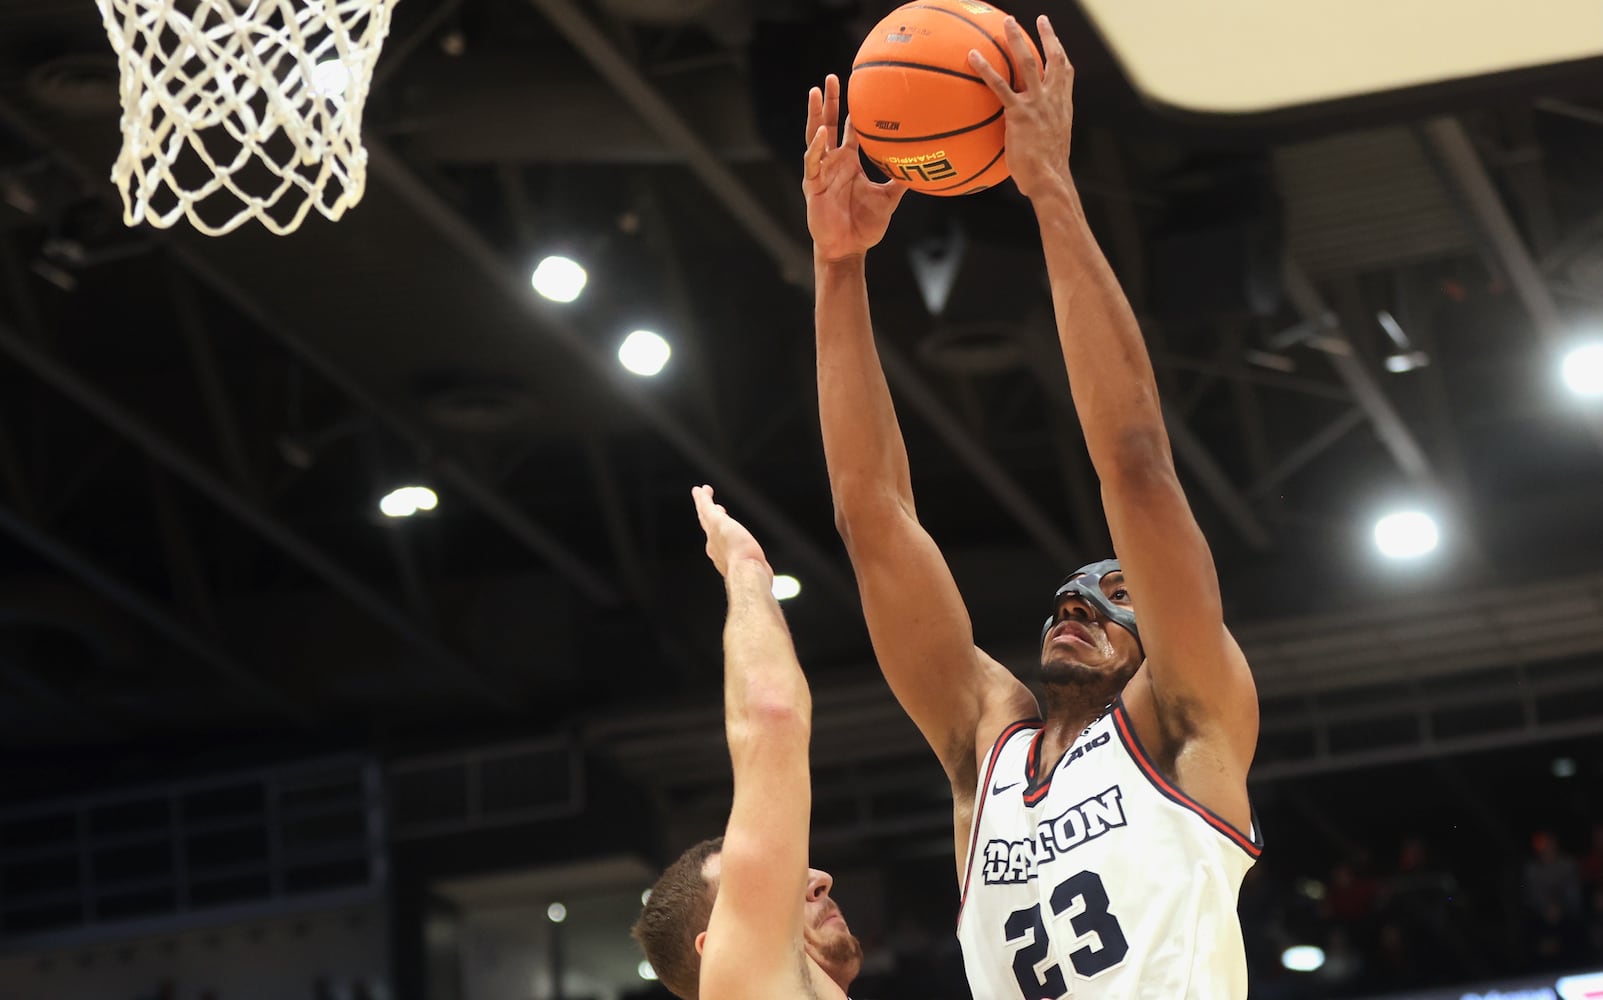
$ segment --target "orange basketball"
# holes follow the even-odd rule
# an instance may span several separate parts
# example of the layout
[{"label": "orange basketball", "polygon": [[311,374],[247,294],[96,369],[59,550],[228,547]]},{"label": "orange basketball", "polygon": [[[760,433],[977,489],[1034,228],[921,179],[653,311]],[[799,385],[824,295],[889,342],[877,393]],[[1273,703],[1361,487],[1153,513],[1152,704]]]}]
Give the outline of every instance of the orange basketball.
[{"label": "orange basketball", "polygon": [[849,80],[847,104],[864,152],[885,175],[908,182],[915,191],[940,196],[969,194],[989,188],[1009,177],[1004,148],[1005,128],[1001,103],[968,62],[969,50],[978,49],[1006,80],[1015,84],[1016,74],[1004,31],[1006,13],[978,0],[919,0],[900,7],[874,27],[858,51]]}]

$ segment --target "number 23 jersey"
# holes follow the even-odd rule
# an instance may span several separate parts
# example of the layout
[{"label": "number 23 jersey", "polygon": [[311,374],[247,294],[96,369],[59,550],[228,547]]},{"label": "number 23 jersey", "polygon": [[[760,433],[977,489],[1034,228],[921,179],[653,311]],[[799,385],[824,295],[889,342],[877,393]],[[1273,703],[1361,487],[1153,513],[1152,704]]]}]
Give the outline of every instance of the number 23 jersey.
[{"label": "number 23 jersey", "polygon": [[1245,953],[1236,906],[1240,882],[1261,851],[1261,840],[1240,832],[1178,790],[1156,768],[1140,744],[1122,702],[1086,730],[1050,772],[1039,759],[1040,720],[1017,722],[1006,728],[987,755],[977,793],[957,931],[974,1000],[1241,1000],[1247,996]]}]

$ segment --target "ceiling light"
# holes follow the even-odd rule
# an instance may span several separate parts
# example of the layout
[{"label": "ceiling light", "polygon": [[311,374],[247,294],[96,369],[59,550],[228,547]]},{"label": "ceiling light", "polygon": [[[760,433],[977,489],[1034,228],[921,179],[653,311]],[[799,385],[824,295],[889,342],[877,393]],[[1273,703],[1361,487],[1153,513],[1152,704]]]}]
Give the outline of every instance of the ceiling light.
[{"label": "ceiling light", "polygon": [[547,913],[548,919],[553,923],[561,924],[566,920],[568,913],[567,909],[563,903],[559,902],[553,902],[548,906]]},{"label": "ceiling light", "polygon": [[1401,374],[1426,366],[1429,362],[1429,357],[1423,351],[1412,351],[1393,353],[1385,358],[1385,366],[1389,372]]},{"label": "ceiling light", "polygon": [[623,367],[634,374],[646,377],[654,376],[661,372],[671,356],[671,348],[667,341],[654,332],[646,330],[635,330],[626,337],[618,351],[618,358]]},{"label": "ceiling light", "polygon": [[1420,511],[1401,511],[1381,517],[1376,523],[1374,529],[1374,542],[1383,555],[1393,559],[1407,559],[1422,556],[1437,548],[1440,538],[1438,525],[1430,515]]},{"label": "ceiling light", "polygon": [[552,301],[563,303],[573,302],[579,297],[587,283],[587,272],[582,266],[570,258],[554,255],[545,257],[537,266],[531,275],[531,285],[540,295]]},{"label": "ceiling light", "polygon": [[652,894],[652,890],[648,888],[642,891],[640,898],[641,905],[644,906],[648,904]]},{"label": "ceiling light", "polygon": [[314,92],[323,97],[330,98],[343,97],[351,81],[351,73],[347,66],[338,59],[329,59],[315,65],[312,72],[312,84]]},{"label": "ceiling light", "polygon": [[1286,948],[1281,957],[1282,965],[1288,970],[1300,972],[1311,972],[1317,970],[1324,964],[1325,954],[1321,948],[1311,945],[1298,945]]},{"label": "ceiling light", "polygon": [[778,601],[786,601],[799,595],[801,588],[799,580],[793,576],[786,574],[779,574],[774,577],[772,585],[772,594]]},{"label": "ceiling light", "polygon": [[641,960],[637,967],[637,972],[640,979],[647,981],[655,981],[659,979],[649,961]]},{"label": "ceiling light", "polygon": [[1590,343],[1574,347],[1562,360],[1562,372],[1565,383],[1574,394],[1584,397],[1603,396],[1603,343]]},{"label": "ceiling light", "polygon": [[1577,762],[1571,757],[1564,756],[1555,758],[1551,763],[1551,771],[1554,776],[1560,778],[1571,778],[1577,773]]},{"label": "ceiling light", "polygon": [[381,513],[390,518],[401,518],[410,517],[421,511],[432,511],[437,507],[438,499],[433,490],[425,486],[411,485],[397,488],[380,499],[379,506]]}]

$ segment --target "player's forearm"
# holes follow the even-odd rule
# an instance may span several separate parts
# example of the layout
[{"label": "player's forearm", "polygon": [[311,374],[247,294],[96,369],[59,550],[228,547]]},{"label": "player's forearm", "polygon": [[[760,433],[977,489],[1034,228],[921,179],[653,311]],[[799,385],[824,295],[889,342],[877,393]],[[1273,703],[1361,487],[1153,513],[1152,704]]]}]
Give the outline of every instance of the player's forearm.
[{"label": "player's forearm", "polygon": [[724,632],[726,725],[731,748],[738,762],[740,746],[755,740],[801,740],[804,747],[812,713],[809,691],[797,659],[786,622],[772,591],[773,572],[765,562],[741,560],[731,563],[725,580],[729,607]]},{"label": "player's forearm", "polygon": [[891,499],[911,508],[912,497],[908,459],[884,371],[874,342],[863,257],[816,264],[817,379],[824,451],[838,520],[844,528],[851,518],[876,501]]},{"label": "player's forearm", "polygon": [[1105,481],[1138,464],[1149,468],[1152,461],[1171,462],[1153,368],[1135,316],[1088,225],[1077,192],[1068,181],[1060,189],[1033,198],[1042,238],[1062,351],[1078,416],[1095,469]]}]

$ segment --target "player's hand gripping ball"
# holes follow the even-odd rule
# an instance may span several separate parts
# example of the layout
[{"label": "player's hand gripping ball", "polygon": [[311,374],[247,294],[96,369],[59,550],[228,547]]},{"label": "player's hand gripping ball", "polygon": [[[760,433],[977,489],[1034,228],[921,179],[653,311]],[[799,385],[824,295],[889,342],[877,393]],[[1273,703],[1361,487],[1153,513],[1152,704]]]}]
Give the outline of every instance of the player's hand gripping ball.
[{"label": "player's hand gripping ball", "polygon": [[977,0],[922,0],[905,4],[875,26],[858,51],[848,85],[848,108],[864,154],[888,177],[907,183],[913,191],[940,196],[971,194],[995,185],[1010,176],[1004,148],[1005,126],[1001,101],[969,62],[968,53],[975,48],[1016,89],[1018,68],[1006,42],[1004,11]]}]

